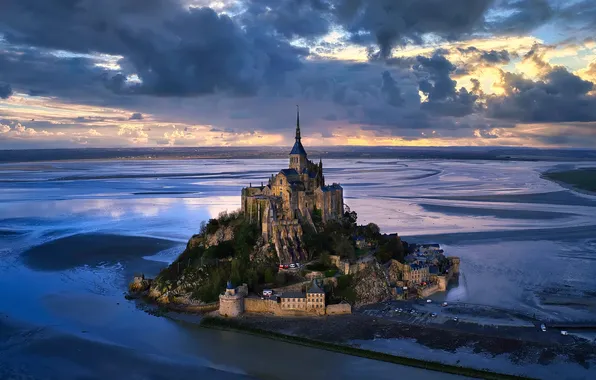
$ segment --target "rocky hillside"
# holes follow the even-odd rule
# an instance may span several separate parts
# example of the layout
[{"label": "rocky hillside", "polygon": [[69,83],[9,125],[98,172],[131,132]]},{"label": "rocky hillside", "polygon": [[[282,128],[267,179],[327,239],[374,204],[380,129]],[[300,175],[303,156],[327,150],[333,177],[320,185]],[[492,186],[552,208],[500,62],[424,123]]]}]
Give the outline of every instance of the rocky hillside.
[{"label": "rocky hillside", "polygon": [[391,299],[391,293],[386,273],[385,272],[381,265],[374,261],[363,270],[355,274],[352,284],[356,295],[356,301],[354,306],[360,306],[385,301]]}]

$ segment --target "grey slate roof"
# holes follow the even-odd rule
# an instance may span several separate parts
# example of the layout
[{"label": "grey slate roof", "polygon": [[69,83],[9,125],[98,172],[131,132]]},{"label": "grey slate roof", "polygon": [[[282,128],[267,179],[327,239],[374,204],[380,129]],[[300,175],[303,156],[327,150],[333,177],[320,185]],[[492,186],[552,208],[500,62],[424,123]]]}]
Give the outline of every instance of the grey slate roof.
[{"label": "grey slate roof", "polygon": [[297,176],[299,175],[297,171],[294,169],[282,169],[280,172],[284,174],[286,177],[293,176]]},{"label": "grey slate roof", "polygon": [[306,296],[304,293],[300,292],[283,292],[281,296],[282,300],[284,298],[306,298]]},{"label": "grey slate roof", "polygon": [[308,289],[308,293],[317,293],[324,294],[324,291],[320,288],[316,282],[317,281],[313,281],[313,282],[309,290]]},{"label": "grey slate roof", "polygon": [[303,155],[306,156],[307,154],[300,140],[296,140],[296,141],[290,153],[290,155],[295,155],[295,154],[299,155]]}]

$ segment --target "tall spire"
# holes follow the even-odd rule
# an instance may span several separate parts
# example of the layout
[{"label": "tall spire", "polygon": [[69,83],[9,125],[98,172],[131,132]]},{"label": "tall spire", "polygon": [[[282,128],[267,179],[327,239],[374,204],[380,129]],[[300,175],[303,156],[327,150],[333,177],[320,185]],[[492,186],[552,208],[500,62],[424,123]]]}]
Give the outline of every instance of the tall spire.
[{"label": "tall spire", "polygon": [[296,130],[296,135],[295,137],[296,141],[300,141],[301,140],[300,127],[299,110],[299,105],[296,105],[297,109],[297,113]]}]

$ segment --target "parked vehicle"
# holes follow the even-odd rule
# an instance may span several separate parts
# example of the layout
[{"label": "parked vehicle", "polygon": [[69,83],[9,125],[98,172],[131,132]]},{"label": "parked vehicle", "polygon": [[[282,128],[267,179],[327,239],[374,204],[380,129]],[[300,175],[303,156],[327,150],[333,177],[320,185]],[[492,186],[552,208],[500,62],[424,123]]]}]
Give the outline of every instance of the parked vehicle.
[{"label": "parked vehicle", "polygon": [[281,263],[279,266],[280,269],[283,269],[284,267],[283,263],[282,265]]},{"label": "parked vehicle", "polygon": [[458,321],[458,317],[454,317],[453,320],[453,321],[457,322]]},{"label": "parked vehicle", "polygon": [[291,263],[290,266],[290,268],[294,268],[297,266],[293,263]]},{"label": "parked vehicle", "polygon": [[264,297],[268,297],[272,296],[273,292],[271,289],[264,289],[263,291],[263,295]]},{"label": "parked vehicle", "polygon": [[434,311],[431,315],[431,317],[437,317],[437,313],[434,313]]},{"label": "parked vehicle", "polygon": [[284,269],[288,269],[289,267],[289,265],[288,264],[284,264],[283,267]]},{"label": "parked vehicle", "polygon": [[561,335],[567,336],[568,334],[569,333],[565,330],[561,330]]},{"label": "parked vehicle", "polygon": [[546,332],[546,328],[545,324],[541,324],[540,327],[541,331]]},{"label": "parked vehicle", "polygon": [[447,302],[443,302],[442,305],[444,307],[448,306],[448,303]]},{"label": "parked vehicle", "polygon": [[427,303],[431,303],[433,301],[429,299],[426,300]]}]

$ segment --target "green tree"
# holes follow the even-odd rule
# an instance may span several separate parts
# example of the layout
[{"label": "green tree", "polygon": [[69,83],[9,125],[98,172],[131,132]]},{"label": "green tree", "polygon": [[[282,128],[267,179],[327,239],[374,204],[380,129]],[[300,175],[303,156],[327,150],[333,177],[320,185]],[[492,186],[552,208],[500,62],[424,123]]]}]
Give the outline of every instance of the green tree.
[{"label": "green tree", "polygon": [[281,286],[285,285],[287,281],[286,274],[283,272],[278,272],[275,279],[275,283],[280,286]]},{"label": "green tree", "polygon": [[264,282],[267,283],[273,283],[276,281],[276,277],[273,270],[269,267],[264,270]]},{"label": "green tree", "polygon": [[374,223],[370,223],[365,226],[364,231],[364,237],[369,241],[377,241],[380,236],[380,228]]},{"label": "green tree", "polygon": [[334,242],[334,252],[343,258],[348,258],[346,259],[352,260],[356,258],[354,245],[350,239],[342,235],[335,235],[333,240]]},{"label": "green tree", "polygon": [[323,251],[319,258],[319,263],[320,263],[322,268],[327,268],[331,267],[331,261],[329,253],[327,251]]},{"label": "green tree", "polygon": [[234,259],[233,259],[231,263],[231,267],[230,280],[235,284],[240,284],[243,280],[244,264],[240,259],[236,258]]},{"label": "green tree", "polygon": [[392,236],[387,238],[386,238],[384,242],[380,245],[376,253],[376,257],[380,262],[384,263],[392,259],[398,260],[403,263],[405,256],[405,250],[400,237],[398,236]]},{"label": "green tree", "polygon": [[254,289],[258,284],[259,282],[259,276],[257,270],[251,267],[250,267],[245,271],[246,282],[249,286],[250,287]]}]

